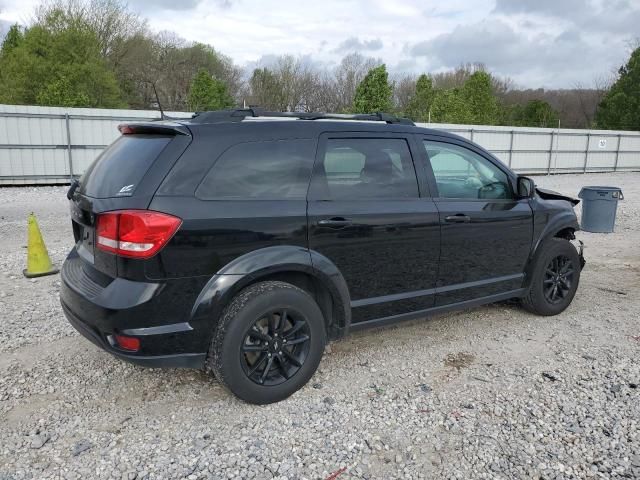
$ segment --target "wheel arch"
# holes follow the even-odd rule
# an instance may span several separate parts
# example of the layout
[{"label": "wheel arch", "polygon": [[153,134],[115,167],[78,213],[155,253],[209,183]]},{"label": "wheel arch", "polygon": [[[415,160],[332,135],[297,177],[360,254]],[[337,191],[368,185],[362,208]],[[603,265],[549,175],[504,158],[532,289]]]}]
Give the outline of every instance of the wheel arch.
[{"label": "wheel arch", "polygon": [[308,292],[317,302],[323,314],[329,339],[340,338],[348,332],[351,320],[350,297],[345,280],[335,265],[323,256],[304,247],[290,246],[276,246],[257,250],[237,258],[228,264],[209,280],[196,299],[191,312],[191,319],[195,324],[206,325],[211,333],[226,306],[238,292],[257,282],[277,280],[290,283]]},{"label": "wheel arch", "polygon": [[563,238],[572,241],[575,237],[574,233],[580,229],[575,213],[571,212],[553,217],[545,226],[541,233],[536,240],[533,248],[529,257],[525,271],[525,287],[528,287],[535,264],[538,257],[544,246],[545,241],[551,238]]}]

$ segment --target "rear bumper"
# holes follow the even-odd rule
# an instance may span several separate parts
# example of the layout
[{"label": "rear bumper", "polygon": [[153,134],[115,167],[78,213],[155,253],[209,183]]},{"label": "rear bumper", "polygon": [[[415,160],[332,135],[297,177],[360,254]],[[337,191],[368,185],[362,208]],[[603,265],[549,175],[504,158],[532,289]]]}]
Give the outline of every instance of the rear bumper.
[{"label": "rear bumper", "polygon": [[66,317],[69,322],[78,332],[97,346],[110,353],[116,357],[125,361],[138,365],[155,368],[188,368],[199,369],[203,368],[206,356],[204,353],[190,353],[167,355],[146,356],[134,355],[125,353],[114,347],[97,332],[88,325],[84,323],[76,316],[75,316],[63,302],[62,307]]},{"label": "rear bumper", "polygon": [[[149,367],[184,368],[204,368],[209,335],[202,331],[202,324],[198,330],[183,320],[189,317],[189,295],[185,292],[179,297],[185,299],[185,305],[175,301],[183,284],[176,284],[135,282],[117,278],[101,286],[85,272],[86,267],[74,248],[61,269],[61,286],[60,299],[64,314],[72,326],[82,335],[96,345],[117,357],[128,362]],[[117,333],[133,336],[140,340],[140,351],[133,353],[120,348],[112,336]]]}]

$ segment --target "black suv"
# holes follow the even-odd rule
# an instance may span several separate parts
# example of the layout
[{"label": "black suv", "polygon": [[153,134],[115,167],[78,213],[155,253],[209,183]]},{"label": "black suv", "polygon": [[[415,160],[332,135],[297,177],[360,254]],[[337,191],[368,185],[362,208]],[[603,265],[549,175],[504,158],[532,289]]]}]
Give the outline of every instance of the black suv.
[{"label": "black suv", "polygon": [[518,297],[525,308],[540,315],[554,315],[568,307],[576,291],[583,262],[582,253],[570,242],[579,228],[571,198],[536,188],[531,180],[514,173],[486,150],[460,136],[414,126],[410,121],[384,115],[341,115],[263,113],[249,109],[198,114],[190,120],[121,124],[121,137],[105,150],[69,190],[73,231],[77,243],[63,265],[61,300],[66,317],[77,330],[100,347],[125,360],[153,367],[207,368],[233,393],[251,403],[268,403],[284,399],[303,386],[315,372],[327,342],[355,330]]}]

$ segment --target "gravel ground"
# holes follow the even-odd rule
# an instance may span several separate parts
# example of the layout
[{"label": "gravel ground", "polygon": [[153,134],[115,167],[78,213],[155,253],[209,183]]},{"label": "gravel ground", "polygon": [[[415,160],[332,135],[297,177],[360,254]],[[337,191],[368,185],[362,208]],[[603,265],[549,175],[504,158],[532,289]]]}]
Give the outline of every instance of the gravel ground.
[{"label": "gravel ground", "polygon": [[196,371],[145,369],[120,362],[80,337],[67,323],[58,304],[59,276],[24,279],[27,213],[36,212],[53,260],[59,264],[73,244],[63,188],[0,188],[0,398],[0,479],[93,478],[151,479],[164,478],[348,479],[353,478],[640,478],[640,324],[640,256],[640,173],[538,177],[539,185],[576,195],[581,185],[606,184],[621,186],[627,199],[619,206],[616,234],[579,234],[586,246],[587,263],[576,298],[570,308],[558,317],[538,318],[508,302],[355,334],[330,346],[313,380],[292,398],[270,406],[252,406],[236,400],[207,375]]}]

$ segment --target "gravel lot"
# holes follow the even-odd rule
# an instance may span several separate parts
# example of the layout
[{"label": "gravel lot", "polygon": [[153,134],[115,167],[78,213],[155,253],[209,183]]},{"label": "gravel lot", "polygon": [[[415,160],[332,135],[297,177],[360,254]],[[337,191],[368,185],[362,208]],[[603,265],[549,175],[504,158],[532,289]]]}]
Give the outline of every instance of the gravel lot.
[{"label": "gravel lot", "polygon": [[541,318],[527,313],[511,303],[504,303],[355,334],[330,346],[313,381],[291,398],[275,405],[256,407],[238,401],[207,376],[197,371],[144,369],[118,361],[83,339],[67,323],[58,304],[59,276],[24,279],[27,213],[36,212],[52,259],[59,264],[73,244],[63,187],[0,188],[0,479],[93,478],[151,479],[162,478],[350,479],[355,478],[640,478],[640,325],[637,320],[640,312],[640,173],[537,177],[539,185],[576,195],[581,185],[604,184],[622,186],[626,199],[619,207],[616,234],[581,234],[588,262],[573,306],[557,317]]}]

